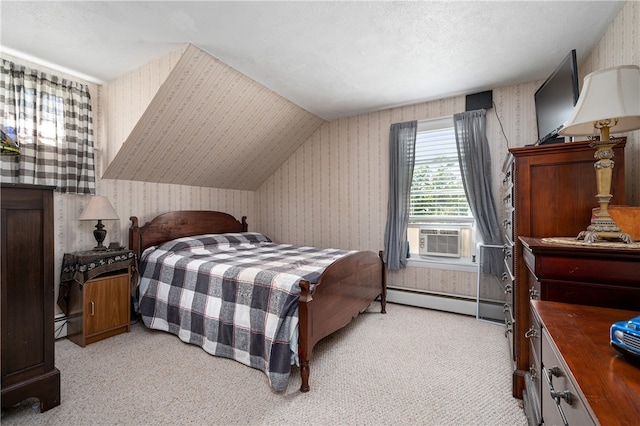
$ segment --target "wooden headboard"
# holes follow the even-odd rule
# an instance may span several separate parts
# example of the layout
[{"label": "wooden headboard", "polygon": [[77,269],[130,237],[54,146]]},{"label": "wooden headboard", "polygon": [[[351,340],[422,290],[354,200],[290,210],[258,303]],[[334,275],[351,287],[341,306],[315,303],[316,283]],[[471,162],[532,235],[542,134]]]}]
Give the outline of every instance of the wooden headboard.
[{"label": "wooden headboard", "polygon": [[226,213],[214,211],[175,211],[162,214],[140,227],[136,216],[129,217],[132,223],[129,232],[129,249],[133,250],[138,258],[146,248],[181,237],[213,233],[238,232],[246,232],[249,228],[244,215],[241,222],[231,215]]}]

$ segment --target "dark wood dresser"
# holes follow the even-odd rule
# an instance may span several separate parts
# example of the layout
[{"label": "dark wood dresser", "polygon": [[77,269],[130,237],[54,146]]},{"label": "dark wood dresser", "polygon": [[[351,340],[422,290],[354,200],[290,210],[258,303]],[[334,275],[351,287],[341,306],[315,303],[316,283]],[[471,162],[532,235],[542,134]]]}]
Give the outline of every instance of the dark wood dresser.
[{"label": "dark wood dresser", "polygon": [[610,326],[615,322],[628,320],[638,315],[639,311],[630,311],[555,302],[532,300],[531,305],[534,323],[537,328],[529,333],[537,335],[531,340],[536,352],[538,373],[542,422],[546,425],[634,425],[640,423],[640,364],[629,361],[610,346],[609,339]]},{"label": "dark wood dresser", "polygon": [[[558,404],[553,404],[548,395],[553,389],[548,383],[560,381],[563,385],[577,387],[568,380],[569,375],[557,377],[550,381],[551,366],[544,363],[552,357],[554,341],[567,352],[578,358],[592,357],[589,342],[575,342],[579,339],[598,337],[598,344],[607,343],[607,328],[615,321],[627,320],[640,314],[640,247],[636,243],[631,247],[625,244],[588,245],[559,238],[544,239],[519,237],[523,250],[523,257],[528,269],[528,288],[532,299],[528,328],[524,336],[529,345],[529,370],[525,376],[525,389],[522,394],[525,410],[531,424],[597,424],[594,416],[588,417],[580,407],[586,404],[586,399],[560,400]],[[563,308],[561,314],[557,313],[561,308],[545,308],[556,315],[565,315],[566,328],[563,336],[563,324],[550,326],[546,332],[540,312],[544,307],[557,305],[541,303],[540,301],[564,302],[574,304]],[[607,323],[603,324],[601,318],[591,324],[586,323],[587,319],[586,312],[598,312],[587,309],[587,306],[627,309],[606,318]],[[583,377],[583,381],[589,380],[589,386],[597,386],[598,378]],[[579,330],[573,322],[579,318],[577,313],[585,316]],[[599,336],[583,336],[582,333],[599,333]],[[565,345],[566,340],[572,341],[575,346]],[[574,419],[564,423],[563,416]],[[557,327],[554,335],[550,337],[550,331]],[[549,405],[554,406],[552,410],[547,409]],[[611,320],[616,314],[618,319]],[[553,322],[559,320],[555,316]]]},{"label": "dark wood dresser", "polygon": [[[507,283],[513,291],[513,315],[509,325],[512,330],[513,382],[513,395],[521,399],[530,367],[529,356],[529,342],[524,336],[530,324],[530,299],[537,296],[531,294],[528,282],[528,271],[523,255],[523,246],[517,237],[567,237],[576,236],[589,225],[593,207],[597,207],[596,192],[596,178],[594,170],[594,150],[588,141],[576,142],[514,148],[510,149],[513,159],[504,179],[512,179],[511,192],[505,195],[505,206],[509,213],[505,223],[505,254],[509,256],[505,260],[508,271],[504,279],[512,282]],[[624,160],[624,142],[614,147],[615,159],[612,181],[613,204],[625,205]]]},{"label": "dark wood dresser", "polygon": [[2,238],[1,271],[2,281],[1,298],[1,391],[2,407],[9,407],[31,397],[39,398],[41,412],[60,405],[60,372],[54,365],[54,257],[53,188],[30,186],[2,186],[1,190],[1,230]]}]

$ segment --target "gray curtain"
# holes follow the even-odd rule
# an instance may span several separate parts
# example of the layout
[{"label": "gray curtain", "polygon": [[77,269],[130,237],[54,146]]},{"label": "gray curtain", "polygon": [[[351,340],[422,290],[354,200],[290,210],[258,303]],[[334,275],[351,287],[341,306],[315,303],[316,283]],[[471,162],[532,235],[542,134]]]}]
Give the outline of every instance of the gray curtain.
[{"label": "gray curtain", "polygon": [[[469,204],[484,243],[490,245],[503,245],[502,232],[498,219],[491,187],[491,158],[489,146],[486,134],[486,111],[484,109],[454,114],[454,125],[461,172],[464,187]],[[483,265],[484,273],[491,274],[500,277],[504,270],[502,252],[497,250],[487,250],[487,258]]]},{"label": "gray curtain", "polygon": [[84,194],[95,194],[95,173],[91,101],[88,86],[24,67],[2,59],[0,70],[0,127],[15,135],[20,151],[19,155],[1,157],[1,182],[54,186],[61,192]]},{"label": "gray curtain", "polygon": [[415,159],[415,149],[417,126],[417,121],[392,124],[390,131],[389,148],[390,165],[389,170],[389,189],[387,218],[384,241],[384,259],[387,269],[394,270],[406,267],[407,259],[407,229],[409,218],[410,195]]}]

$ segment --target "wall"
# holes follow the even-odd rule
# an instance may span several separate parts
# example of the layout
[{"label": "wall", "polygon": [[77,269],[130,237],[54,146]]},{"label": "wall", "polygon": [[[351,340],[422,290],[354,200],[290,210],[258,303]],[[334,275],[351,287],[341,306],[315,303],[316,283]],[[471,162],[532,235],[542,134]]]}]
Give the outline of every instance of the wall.
[{"label": "wall", "polygon": [[[107,232],[106,244],[115,240],[128,245],[129,216],[136,215],[141,225],[161,213],[174,210],[217,210],[232,213],[235,217],[248,216],[249,222],[256,217],[254,206],[254,192],[189,186],[106,179],[100,179],[109,162],[115,155],[162,82],[180,56],[180,51],[176,51],[144,66],[118,79],[103,85],[88,82],[71,75],[4,54],[5,59],[89,85],[92,101],[97,194],[107,196],[121,220],[115,221],[104,221]],[[97,244],[92,233],[96,223],[78,221],[78,217],[89,201],[90,196],[84,195],[54,193],[54,204],[55,298],[57,299],[60,272],[63,255],[67,252],[90,249]],[[56,304],[56,315],[62,314]]]},{"label": "wall", "polygon": [[[635,65],[640,66],[640,1],[628,1],[584,62],[580,64],[579,73],[582,77],[591,72],[619,65]],[[626,133],[627,141],[625,152],[625,171],[626,205],[640,206],[640,131]],[[612,130],[612,136],[620,136]],[[611,202],[615,205],[615,193]]]},{"label": "wall", "polygon": [[[434,118],[464,111],[464,97],[455,97],[436,101],[406,106],[338,120],[325,124],[272,176],[256,192],[256,208],[260,215],[258,228],[276,240],[321,246],[378,251],[383,249],[383,239],[386,217],[388,182],[388,134],[391,123]],[[492,179],[495,199],[499,210],[501,195],[501,168],[508,148],[534,143],[537,137],[533,94],[542,81],[493,89],[495,108],[487,111],[487,130],[493,161]],[[621,64],[640,64],[639,52],[640,4],[632,1],[627,3],[585,62],[579,65],[581,77],[591,71]],[[474,273],[417,267],[409,267],[401,271],[389,271],[388,285],[420,290],[449,293],[474,297],[476,293],[476,278]],[[640,205],[640,145],[637,132],[628,133],[626,156],[627,205]]]},{"label": "wall", "polygon": [[[98,194],[108,196],[121,218],[119,225],[114,231],[122,242],[128,242],[129,216],[136,215],[142,224],[161,213],[174,210],[218,210],[227,212],[237,217],[248,216],[249,220],[255,216],[253,191],[229,190],[223,189],[109,179],[99,179]],[[106,136],[100,144],[101,149],[97,156],[100,160],[100,167],[95,174],[100,177],[127,138],[160,87],[181,57],[186,46],[159,58],[121,77],[102,86],[103,99],[100,104],[104,111],[105,124],[102,128]]]},{"label": "wall", "polygon": [[[465,110],[465,96],[400,107],[338,120],[325,124],[272,176],[256,192],[256,207],[261,216],[257,227],[276,240],[317,246],[378,251],[383,249],[388,187],[388,142],[389,128],[392,123],[441,117]],[[487,112],[487,126],[493,161],[492,180],[497,199],[500,193],[501,167],[508,147],[521,146],[535,139],[535,128],[533,96],[537,84],[525,84],[493,90],[496,107]],[[476,273],[417,267],[409,267],[402,271],[390,271],[388,285],[469,296],[476,296]],[[502,133],[498,118],[502,123],[506,137]]]},{"label": "wall", "polygon": [[[354,249],[381,250],[386,216],[388,130],[391,123],[419,119],[434,118],[464,110],[464,97],[457,97],[385,110],[326,123],[307,141],[255,192],[100,179],[105,167],[125,140],[128,133],[179,56],[179,52],[175,52],[103,86],[89,83],[93,98],[98,194],[109,197],[121,220],[105,223],[108,232],[107,241],[128,241],[129,216],[137,215],[142,223],[165,211],[183,209],[210,209],[226,211],[236,216],[248,215],[250,229],[262,232],[279,241]],[[488,111],[488,133],[493,159],[492,181],[496,197],[500,195],[501,167],[507,148],[530,144],[536,137],[533,94],[541,82],[494,89],[495,108]],[[640,2],[629,1],[580,68],[581,76],[591,71],[621,64],[640,64]],[[76,220],[88,201],[88,196],[55,194],[55,234],[56,280],[59,276],[62,257],[65,252],[88,249],[95,245],[92,233],[94,224]],[[475,277],[471,274],[435,269],[413,267],[389,274],[389,284],[432,291],[453,292],[463,295],[475,295]],[[640,132],[628,133],[626,170],[627,204],[640,206]],[[79,79],[2,54],[7,59],[73,79]]]}]

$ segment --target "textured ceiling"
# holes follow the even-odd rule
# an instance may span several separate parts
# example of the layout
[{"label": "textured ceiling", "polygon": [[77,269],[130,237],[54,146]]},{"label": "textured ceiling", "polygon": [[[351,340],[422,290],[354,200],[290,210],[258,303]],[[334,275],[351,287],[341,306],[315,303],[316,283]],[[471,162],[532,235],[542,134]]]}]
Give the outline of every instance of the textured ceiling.
[{"label": "textured ceiling", "polygon": [[586,57],[625,3],[611,1],[539,2],[517,1],[400,1],[225,2],[221,1],[1,1],[0,6],[0,45],[5,53],[101,83],[111,82],[157,59],[188,46],[123,143],[104,173],[107,178],[255,191],[325,121],[397,106],[467,94],[546,78],[572,48],[577,50],[578,60]]},{"label": "textured ceiling", "polygon": [[252,80],[198,48],[190,44],[160,88],[102,177],[107,178],[255,191],[324,121]]},{"label": "textured ceiling", "polygon": [[589,52],[625,2],[615,1],[361,1],[259,2],[231,1],[96,1],[38,2],[1,0],[0,5],[1,33],[0,44],[11,54],[23,54],[105,81],[110,81],[188,43],[197,46],[223,62],[317,116],[328,120],[396,106],[472,93],[546,78],[572,48],[577,50],[579,63]]}]

